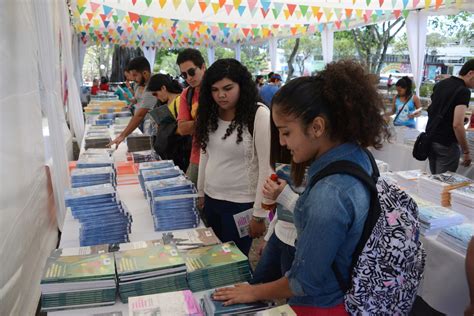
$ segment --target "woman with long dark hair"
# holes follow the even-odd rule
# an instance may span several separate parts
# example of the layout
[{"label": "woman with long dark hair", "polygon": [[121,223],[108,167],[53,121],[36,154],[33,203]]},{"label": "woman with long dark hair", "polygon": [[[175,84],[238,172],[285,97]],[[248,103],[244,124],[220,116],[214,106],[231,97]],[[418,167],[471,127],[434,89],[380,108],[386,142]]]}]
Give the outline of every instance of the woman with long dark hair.
[{"label": "woman with long dark hair", "polygon": [[[198,183],[198,191],[201,197],[200,204],[204,206],[204,210],[208,223],[222,241],[234,241],[244,254],[248,254],[252,241],[251,237],[258,237],[264,234],[267,212],[261,207],[263,183],[271,173],[270,163],[270,110],[264,105],[257,102],[258,96],[257,89],[247,68],[235,59],[221,59],[212,64],[205,73],[201,87],[195,135],[201,149]],[[234,215],[253,208],[253,214],[250,224],[250,236],[240,238],[234,219]]]},{"label": "woman with long dark hair", "polygon": [[393,97],[392,108],[392,114],[395,114],[394,125],[399,126],[406,126],[414,128],[416,127],[416,123],[414,118],[421,115],[421,109],[422,111],[420,100],[417,96],[413,94],[412,89],[412,81],[409,77],[405,76],[398,80],[395,85],[397,91],[397,95]]}]

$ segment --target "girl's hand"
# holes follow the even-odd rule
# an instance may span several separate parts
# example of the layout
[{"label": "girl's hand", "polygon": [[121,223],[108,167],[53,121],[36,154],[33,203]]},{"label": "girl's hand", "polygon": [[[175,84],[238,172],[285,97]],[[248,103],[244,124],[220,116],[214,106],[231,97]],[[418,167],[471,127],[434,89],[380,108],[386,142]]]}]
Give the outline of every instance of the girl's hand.
[{"label": "girl's hand", "polygon": [[199,210],[202,210],[204,208],[204,204],[205,198],[203,197],[198,197],[197,205]]},{"label": "girl's hand", "polygon": [[249,303],[254,302],[258,300],[254,292],[255,288],[254,286],[247,284],[238,284],[233,287],[217,289],[212,296],[215,300],[221,301],[225,301],[223,305],[226,306],[241,303]]},{"label": "girl's hand", "polygon": [[263,187],[263,196],[268,199],[271,200],[276,200],[287,184],[287,181],[280,179],[279,178],[277,183],[269,178],[268,178],[265,183]]}]

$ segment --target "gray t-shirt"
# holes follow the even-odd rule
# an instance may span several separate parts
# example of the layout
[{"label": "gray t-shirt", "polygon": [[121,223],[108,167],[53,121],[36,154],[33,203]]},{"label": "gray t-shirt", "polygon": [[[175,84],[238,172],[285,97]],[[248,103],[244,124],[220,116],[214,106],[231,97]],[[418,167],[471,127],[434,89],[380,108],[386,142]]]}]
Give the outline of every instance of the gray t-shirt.
[{"label": "gray t-shirt", "polygon": [[136,109],[145,108],[149,110],[153,109],[157,103],[157,99],[153,96],[151,92],[147,91],[146,92],[146,87],[137,87],[136,91],[135,92],[135,97],[137,101],[136,108]]}]

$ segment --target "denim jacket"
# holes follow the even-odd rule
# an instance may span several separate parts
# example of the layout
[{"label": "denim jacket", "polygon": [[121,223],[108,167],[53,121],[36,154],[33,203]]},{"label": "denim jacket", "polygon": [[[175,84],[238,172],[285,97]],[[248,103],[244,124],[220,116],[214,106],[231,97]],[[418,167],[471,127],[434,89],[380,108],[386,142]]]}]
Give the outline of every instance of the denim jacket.
[{"label": "denim jacket", "polygon": [[[349,281],[350,267],[353,253],[362,233],[370,203],[370,192],[362,182],[352,176],[344,174],[335,174],[322,179],[311,189],[307,188],[298,200],[294,213],[294,220],[297,231],[296,252],[292,267],[286,274],[289,280],[290,288],[294,295],[289,301],[289,305],[302,306],[331,307],[342,303],[344,294],[340,287],[331,267],[334,260],[345,281]],[[347,160],[357,163],[370,174],[372,173],[370,161],[363,149],[354,143],[345,143],[330,150],[313,162],[308,171],[308,179],[310,179],[331,162],[342,160]]]}]

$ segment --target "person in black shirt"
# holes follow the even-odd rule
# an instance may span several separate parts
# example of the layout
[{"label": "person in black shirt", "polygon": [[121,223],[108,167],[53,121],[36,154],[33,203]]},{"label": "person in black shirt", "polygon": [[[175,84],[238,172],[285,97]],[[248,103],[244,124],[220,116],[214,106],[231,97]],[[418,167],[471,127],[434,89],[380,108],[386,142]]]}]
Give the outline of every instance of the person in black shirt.
[{"label": "person in black shirt", "polygon": [[[469,88],[474,88],[474,58],[463,64],[458,77],[454,76],[441,81],[435,85],[431,98],[432,102],[428,110],[428,122],[425,130],[429,131],[437,115],[442,111],[444,107],[449,107],[440,124],[431,132],[432,136],[432,146],[429,158],[430,169],[432,174],[437,174],[449,171],[455,172],[458,167],[461,154],[459,146],[460,146],[463,154],[463,160],[462,164],[467,167],[471,164],[471,159],[464,126],[464,116],[470,100],[470,92]],[[451,104],[446,104],[452,100]],[[463,88],[458,90],[459,86]],[[456,91],[454,99],[452,98]]]}]

